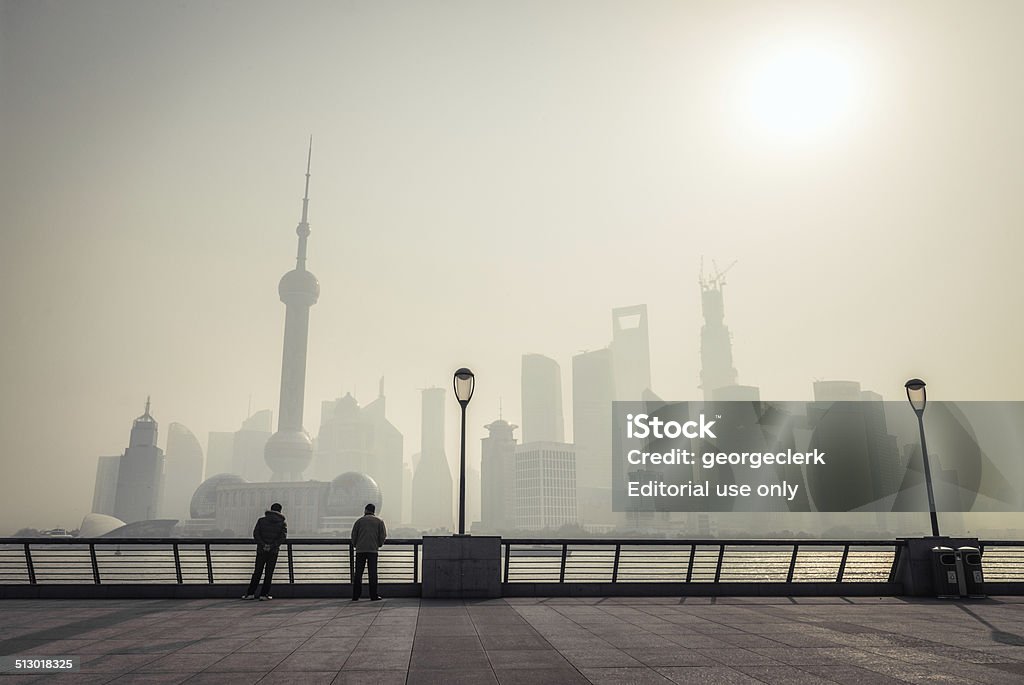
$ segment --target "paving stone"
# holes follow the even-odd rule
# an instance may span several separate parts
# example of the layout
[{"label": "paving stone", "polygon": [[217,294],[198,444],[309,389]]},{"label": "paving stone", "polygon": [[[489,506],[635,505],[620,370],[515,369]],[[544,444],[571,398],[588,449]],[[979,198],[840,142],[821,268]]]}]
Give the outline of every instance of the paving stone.
[{"label": "paving stone", "polygon": [[160,672],[166,672],[197,673],[204,670],[224,657],[222,653],[197,653],[193,652],[185,653],[179,651],[156,659],[136,669],[147,673]]},{"label": "paving stone", "polygon": [[341,670],[351,653],[350,651],[335,652],[317,651],[309,651],[301,652],[297,651],[289,655],[275,667],[275,671],[290,672],[325,672],[329,671],[335,673]]},{"label": "paving stone", "polygon": [[549,649],[553,647],[549,642],[538,635],[479,635],[479,643],[487,650],[519,650],[542,649]]},{"label": "paving stone", "polygon": [[423,636],[416,638],[413,644],[413,650],[420,651],[456,652],[471,651],[483,651],[481,639],[475,636]]},{"label": "paving stone", "polygon": [[344,665],[344,670],[400,670],[405,671],[409,669],[411,652],[403,650],[387,651],[363,650],[358,649],[349,656]]},{"label": "paving stone", "polygon": [[461,670],[432,670],[428,669],[410,670],[406,681],[406,685],[485,685],[497,683],[494,672],[489,669]]},{"label": "paving stone", "polygon": [[816,674],[791,666],[741,666],[737,665],[735,669],[770,685],[833,685],[834,681]]},{"label": "paving stone", "polygon": [[500,685],[583,685],[590,682],[574,669],[568,668],[535,669],[531,668],[515,669],[501,669],[495,668],[494,673]]},{"label": "paving stone", "polygon": [[479,669],[490,668],[490,662],[482,649],[478,651],[465,651],[457,653],[413,650],[409,670],[418,670]]},{"label": "paving stone", "polygon": [[708,656],[692,650],[685,650],[677,647],[673,649],[624,649],[626,653],[644,665],[650,667],[691,666],[716,666],[720,663]]},{"label": "paving stone", "polygon": [[207,668],[205,672],[268,672],[276,667],[288,654],[279,652],[261,653],[245,653],[237,652],[228,655]]},{"label": "paving stone", "polygon": [[[148,673],[132,672],[118,677],[107,682],[114,683],[118,685],[175,685],[183,682],[195,674],[188,671],[180,671],[175,673]],[[5,683],[1,679],[0,683]]]},{"label": "paving stone", "polygon": [[699,685],[703,684],[716,685],[758,685],[762,682],[749,675],[724,666],[690,666],[688,667],[663,667],[654,669],[659,673],[673,682],[683,685]]},{"label": "paving stone", "polygon": [[593,685],[664,685],[672,682],[654,670],[647,668],[587,668],[579,670]]},{"label": "paving stone", "polygon": [[267,674],[259,681],[259,685],[294,685],[299,682],[303,685],[331,685],[335,680],[338,674],[337,670],[319,672],[313,671],[304,671],[300,672],[283,670],[279,668]]},{"label": "paving stone", "polygon": [[578,669],[591,668],[630,667],[640,668],[644,665],[624,651],[613,648],[605,648],[603,649],[573,650],[561,650],[562,655]]},{"label": "paving stone", "polygon": [[570,668],[570,663],[555,649],[542,649],[540,650],[487,650],[486,655],[493,669],[546,668]]},{"label": "paving stone", "polygon": [[406,671],[384,671],[360,670],[358,671],[343,671],[338,674],[332,682],[332,685],[405,685],[407,676]]}]

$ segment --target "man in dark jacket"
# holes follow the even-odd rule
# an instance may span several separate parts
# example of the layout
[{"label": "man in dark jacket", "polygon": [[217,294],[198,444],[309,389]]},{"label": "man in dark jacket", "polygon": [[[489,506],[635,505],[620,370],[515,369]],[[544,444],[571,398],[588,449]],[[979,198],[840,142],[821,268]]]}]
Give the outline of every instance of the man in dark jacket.
[{"label": "man in dark jacket", "polygon": [[378,595],[378,551],[383,545],[387,537],[386,527],[382,519],[375,516],[375,505],[370,503],[365,506],[364,515],[354,523],[351,533],[351,543],[355,549],[355,576],[352,583],[353,591],[352,601],[359,601],[362,591],[362,578],[365,568],[369,565],[369,592],[371,601],[383,599]]},{"label": "man in dark jacket", "polygon": [[272,599],[270,592],[273,574],[277,561],[280,545],[287,539],[287,527],[280,503],[274,503],[256,523],[253,532],[253,536],[257,544],[257,549],[254,573],[243,599],[253,599],[262,574],[264,577],[260,600],[268,600]]}]

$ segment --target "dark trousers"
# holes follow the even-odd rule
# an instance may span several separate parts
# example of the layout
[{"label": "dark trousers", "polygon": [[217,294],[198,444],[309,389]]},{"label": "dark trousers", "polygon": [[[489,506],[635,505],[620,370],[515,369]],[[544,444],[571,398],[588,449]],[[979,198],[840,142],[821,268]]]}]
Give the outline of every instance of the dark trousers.
[{"label": "dark trousers", "polygon": [[355,576],[352,583],[353,591],[353,599],[360,599],[362,592],[362,581],[364,570],[368,565],[369,569],[369,596],[373,598],[378,596],[378,553],[356,552],[355,559]]},{"label": "dark trousers", "polygon": [[273,573],[277,562],[279,550],[275,548],[268,552],[263,550],[262,546],[258,546],[255,563],[255,568],[246,594],[250,595],[254,595],[262,574],[264,578],[261,592],[262,596],[269,596],[271,587]]}]

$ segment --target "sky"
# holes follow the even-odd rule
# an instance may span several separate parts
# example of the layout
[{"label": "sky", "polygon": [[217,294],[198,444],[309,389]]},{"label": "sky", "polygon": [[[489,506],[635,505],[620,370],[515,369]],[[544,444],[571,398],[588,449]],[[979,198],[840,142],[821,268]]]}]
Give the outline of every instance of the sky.
[{"label": "sky", "polygon": [[[888,399],[900,399],[907,377],[925,378],[932,399],[1023,400],[1021,254],[1024,162],[1023,4],[1014,2],[292,2],[0,1],[0,514],[4,528],[76,526],[91,506],[97,456],[121,453],[148,395],[159,423],[183,422],[206,444],[207,432],[236,430],[250,407],[277,409],[284,313],[275,288],[294,260],[308,138],[313,135],[308,268],[320,279],[321,298],[311,311],[305,426],[316,433],[320,402],[351,392],[363,403],[373,400],[383,375],[391,420],[404,432],[406,459],[419,449],[419,388],[449,385],[460,365],[474,369],[478,386],[469,410],[469,462],[478,461],[483,426],[498,416],[518,422],[520,356],[531,351],[554,357],[562,366],[567,426],[571,426],[571,356],[609,343],[613,306],[648,304],[654,391],[666,399],[699,399],[700,263],[731,264],[724,296],[740,383],[760,386],[762,399],[809,399],[814,379],[854,379]],[[458,454],[458,406],[450,399],[448,453]]]}]

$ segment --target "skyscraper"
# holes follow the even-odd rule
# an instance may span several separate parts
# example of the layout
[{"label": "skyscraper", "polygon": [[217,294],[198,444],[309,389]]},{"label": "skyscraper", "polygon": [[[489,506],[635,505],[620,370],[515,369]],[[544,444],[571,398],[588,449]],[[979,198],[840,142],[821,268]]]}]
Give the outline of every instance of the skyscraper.
[{"label": "skyscraper", "polygon": [[231,456],[230,467],[227,472],[236,474],[251,482],[264,482],[271,476],[265,457],[266,445],[272,434],[273,416],[271,409],[262,409],[252,414],[243,421],[238,431],[235,432],[231,441]]},{"label": "skyscraper", "polygon": [[725,271],[717,271],[709,277],[705,277],[702,270],[699,282],[701,288],[704,323],[701,329],[701,386],[705,400],[712,400],[714,391],[719,388],[737,384],[737,372],[733,365],[730,331],[724,323],[724,309],[723,288],[725,284]]},{"label": "skyscraper", "polygon": [[524,354],[522,358],[521,377],[522,436],[524,441],[541,441],[564,442],[564,424],[560,367],[555,360],[540,354]]},{"label": "skyscraper", "polygon": [[110,516],[114,515],[117,484],[120,456],[100,456],[98,460],[92,512]]},{"label": "skyscraper", "polygon": [[611,350],[605,349],[578,354],[573,357],[573,431],[575,448],[576,482],[583,507],[579,512],[580,521],[587,523],[611,523],[616,518],[612,510],[611,492],[612,464],[612,427],[611,423],[612,403],[616,397]]},{"label": "skyscraper", "polygon": [[500,418],[484,427],[489,431],[488,437],[481,439],[481,522],[483,529],[489,532],[498,532],[515,528],[515,450],[517,442],[513,432],[518,427]]},{"label": "skyscraper", "polygon": [[296,230],[298,241],[296,268],[284,275],[279,284],[279,297],[286,306],[286,317],[282,361],[278,430],[267,443],[265,449],[265,460],[273,473],[272,481],[298,481],[311,462],[313,451],[312,439],[303,427],[304,397],[309,317],[309,308],[319,300],[320,286],[315,276],[305,268],[309,232],[308,215],[311,145],[310,141],[301,218]]},{"label": "skyscraper", "polygon": [[612,342],[610,346],[615,386],[615,399],[623,401],[639,401],[643,399],[643,393],[651,388],[651,374],[649,342],[647,308],[646,304],[628,306],[612,309]]},{"label": "skyscraper", "polygon": [[523,444],[515,447],[515,499],[516,527],[529,530],[552,529],[566,524],[577,523],[576,462],[573,446],[568,444],[543,442]]},{"label": "skyscraper", "polygon": [[423,529],[452,529],[454,517],[453,504],[453,479],[445,451],[445,406],[446,392],[444,388],[430,388],[422,390],[421,455],[413,476],[412,526]]},{"label": "skyscraper", "polygon": [[403,488],[402,477],[403,436],[385,415],[386,401],[381,383],[379,397],[362,408],[350,393],[335,400],[322,402],[321,418],[314,469],[319,478],[329,481],[346,472],[356,472],[368,475],[379,485],[383,503],[383,514],[400,521]]},{"label": "skyscraper", "polygon": [[208,435],[208,442],[206,454],[204,480],[214,475],[232,472],[232,463],[234,432],[215,432],[211,431]]},{"label": "skyscraper", "polygon": [[119,461],[116,493],[113,516],[127,523],[155,519],[159,516],[161,485],[164,463],[163,451],[157,447],[158,424],[150,413],[150,402],[147,398],[144,414],[134,420],[130,436],[130,443]]},{"label": "skyscraper", "polygon": [[203,479],[203,455],[201,447],[194,434],[182,424],[174,422],[168,426],[167,448],[165,457],[162,502],[162,517],[184,520],[188,518],[191,498]]}]

